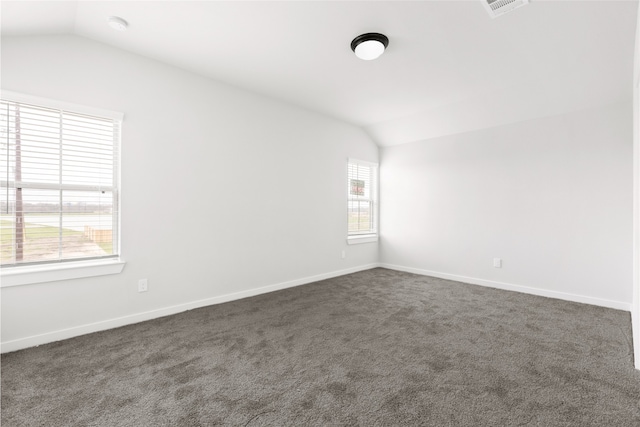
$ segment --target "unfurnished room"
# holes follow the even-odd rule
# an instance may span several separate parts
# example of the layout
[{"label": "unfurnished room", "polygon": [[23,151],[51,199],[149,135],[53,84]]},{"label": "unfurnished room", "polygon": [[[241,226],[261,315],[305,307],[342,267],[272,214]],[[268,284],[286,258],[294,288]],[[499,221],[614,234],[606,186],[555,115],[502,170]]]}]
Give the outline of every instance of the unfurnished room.
[{"label": "unfurnished room", "polygon": [[0,364],[1,426],[640,426],[640,42],[638,0],[262,1],[1,1],[0,6]]}]

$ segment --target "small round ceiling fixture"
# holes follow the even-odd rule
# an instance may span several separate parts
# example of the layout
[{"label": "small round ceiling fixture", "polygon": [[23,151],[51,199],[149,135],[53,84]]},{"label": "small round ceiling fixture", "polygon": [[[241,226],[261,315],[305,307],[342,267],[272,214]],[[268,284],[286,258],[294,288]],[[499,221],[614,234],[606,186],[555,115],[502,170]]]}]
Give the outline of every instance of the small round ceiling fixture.
[{"label": "small round ceiling fixture", "polygon": [[385,35],[378,33],[366,33],[354,38],[351,44],[351,48],[357,57],[364,60],[372,60],[378,58],[385,50],[389,43],[389,39]]},{"label": "small round ceiling fixture", "polygon": [[128,22],[123,19],[119,17],[115,16],[110,16],[107,20],[109,26],[118,31],[125,31],[128,27]]}]

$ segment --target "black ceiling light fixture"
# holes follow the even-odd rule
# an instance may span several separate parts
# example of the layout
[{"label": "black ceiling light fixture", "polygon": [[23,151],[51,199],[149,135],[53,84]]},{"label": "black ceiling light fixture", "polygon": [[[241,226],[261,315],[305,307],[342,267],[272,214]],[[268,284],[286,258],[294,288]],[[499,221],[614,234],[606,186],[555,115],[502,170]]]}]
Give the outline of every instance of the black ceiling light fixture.
[{"label": "black ceiling light fixture", "polygon": [[372,60],[378,58],[385,50],[389,43],[389,39],[385,35],[378,33],[366,33],[354,38],[351,44],[351,48],[357,57],[364,60]]}]

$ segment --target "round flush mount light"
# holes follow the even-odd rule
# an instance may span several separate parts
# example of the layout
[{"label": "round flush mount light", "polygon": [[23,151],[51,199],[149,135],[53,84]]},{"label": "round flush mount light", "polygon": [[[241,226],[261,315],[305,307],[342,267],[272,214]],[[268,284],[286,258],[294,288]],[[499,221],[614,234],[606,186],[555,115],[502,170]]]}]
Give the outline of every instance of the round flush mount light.
[{"label": "round flush mount light", "polygon": [[354,38],[351,44],[351,48],[357,57],[364,60],[372,60],[378,58],[385,50],[389,43],[389,39],[385,35],[378,33],[366,33]]},{"label": "round flush mount light", "polygon": [[118,31],[125,31],[128,27],[128,22],[123,19],[119,17],[115,16],[110,16],[107,20],[109,26]]}]

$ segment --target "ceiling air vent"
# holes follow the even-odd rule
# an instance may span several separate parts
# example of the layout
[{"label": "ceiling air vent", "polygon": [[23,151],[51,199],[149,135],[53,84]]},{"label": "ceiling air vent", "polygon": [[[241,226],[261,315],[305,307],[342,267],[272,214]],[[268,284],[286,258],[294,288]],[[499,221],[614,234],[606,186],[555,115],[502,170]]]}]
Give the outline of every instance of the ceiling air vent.
[{"label": "ceiling air vent", "polygon": [[492,18],[497,17],[529,3],[529,0],[481,0],[487,11]]}]

